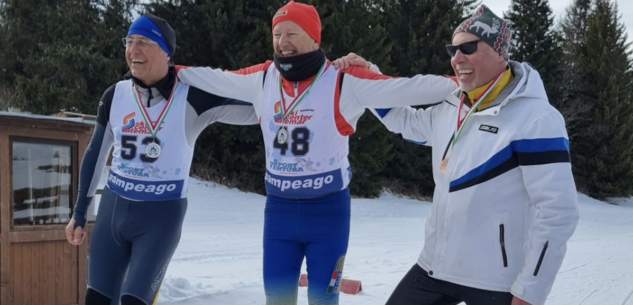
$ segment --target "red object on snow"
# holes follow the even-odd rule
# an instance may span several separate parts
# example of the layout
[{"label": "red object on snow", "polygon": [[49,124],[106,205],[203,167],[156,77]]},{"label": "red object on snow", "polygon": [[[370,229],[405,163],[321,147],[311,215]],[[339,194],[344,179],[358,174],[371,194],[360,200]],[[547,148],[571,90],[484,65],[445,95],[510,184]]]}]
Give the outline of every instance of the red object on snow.
[{"label": "red object on snow", "polygon": [[[356,295],[362,291],[362,286],[361,281],[357,280],[347,279],[342,279],[340,285],[340,292],[342,292],[348,294]],[[308,283],[307,274],[301,274],[300,276],[299,283],[299,287],[307,287]]]},{"label": "red object on snow", "polygon": [[307,274],[301,274],[300,276],[299,283],[299,287],[307,287],[308,285],[308,283]]},{"label": "red object on snow", "polygon": [[362,291],[362,288],[361,281],[357,280],[346,279],[342,279],[340,289],[341,292],[348,294],[356,295]]}]

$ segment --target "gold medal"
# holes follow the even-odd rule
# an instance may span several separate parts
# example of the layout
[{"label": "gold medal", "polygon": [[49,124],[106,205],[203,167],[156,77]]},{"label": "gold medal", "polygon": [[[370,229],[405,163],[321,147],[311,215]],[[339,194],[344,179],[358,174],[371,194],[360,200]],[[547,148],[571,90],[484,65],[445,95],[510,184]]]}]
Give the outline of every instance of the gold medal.
[{"label": "gold medal", "polygon": [[441,173],[445,173],[446,171],[447,166],[449,161],[449,158],[447,157],[441,162],[440,171],[441,169]]}]

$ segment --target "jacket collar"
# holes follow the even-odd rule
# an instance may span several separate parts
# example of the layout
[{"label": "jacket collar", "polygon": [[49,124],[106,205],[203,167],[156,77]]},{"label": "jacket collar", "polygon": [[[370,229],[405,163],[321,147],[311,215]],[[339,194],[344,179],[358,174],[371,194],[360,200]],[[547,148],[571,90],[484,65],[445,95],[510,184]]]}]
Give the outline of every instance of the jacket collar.
[{"label": "jacket collar", "polygon": [[124,79],[128,80],[132,80],[135,84],[143,90],[150,90],[155,89],[167,100],[171,95],[172,91],[174,87],[174,83],[176,80],[176,72],[174,66],[170,66],[167,75],[152,86],[148,86],[138,79],[132,76],[131,71],[129,71],[124,75]]},{"label": "jacket collar", "polygon": [[[499,114],[502,108],[510,102],[516,94],[524,88],[528,78],[527,72],[523,66],[519,62],[510,61],[509,66],[514,78],[498,95],[494,101],[486,108],[472,114],[477,116],[484,115],[490,115],[495,116]],[[459,106],[463,92],[457,90],[446,101],[459,108]],[[468,111],[469,107],[463,107]]]}]

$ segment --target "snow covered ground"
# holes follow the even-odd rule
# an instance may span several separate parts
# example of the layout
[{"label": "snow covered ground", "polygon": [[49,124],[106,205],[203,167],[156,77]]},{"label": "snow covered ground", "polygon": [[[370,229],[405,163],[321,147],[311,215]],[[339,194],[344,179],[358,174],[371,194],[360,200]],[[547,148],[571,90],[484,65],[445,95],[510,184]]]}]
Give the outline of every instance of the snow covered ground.
[{"label": "snow covered ground", "polygon": [[[182,239],[169,268],[162,288],[158,304],[203,305],[265,305],[262,275],[262,238],[264,196],[242,192],[192,178],[190,182],[190,201]],[[581,221],[568,247],[568,254],[547,303],[553,305],[633,305],[633,201],[623,201],[614,206],[580,195]],[[417,259],[423,244],[424,222],[430,210],[430,203],[400,198],[385,193],[380,199],[353,199],[352,204],[352,230],[344,277],[362,280],[363,293],[356,295],[341,294],[341,305],[383,305],[398,282]],[[307,291],[305,287],[299,287],[299,304],[307,304]]]}]

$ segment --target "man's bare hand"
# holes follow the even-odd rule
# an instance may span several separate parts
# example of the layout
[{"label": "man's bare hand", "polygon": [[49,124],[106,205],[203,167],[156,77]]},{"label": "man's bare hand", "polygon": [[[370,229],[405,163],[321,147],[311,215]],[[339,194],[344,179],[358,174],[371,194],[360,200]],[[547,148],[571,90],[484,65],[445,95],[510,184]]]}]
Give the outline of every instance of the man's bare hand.
[{"label": "man's bare hand", "polygon": [[369,69],[371,65],[370,63],[360,56],[352,52],[345,56],[335,60],[333,64],[336,68],[341,69],[346,69],[352,66],[360,66],[365,67]]},{"label": "man's bare hand", "polygon": [[86,236],[86,234],[83,229],[83,228],[79,226],[75,230],[74,226],[75,224],[75,220],[73,217],[69,222],[65,230],[67,240],[70,244],[78,246],[82,244]]}]

